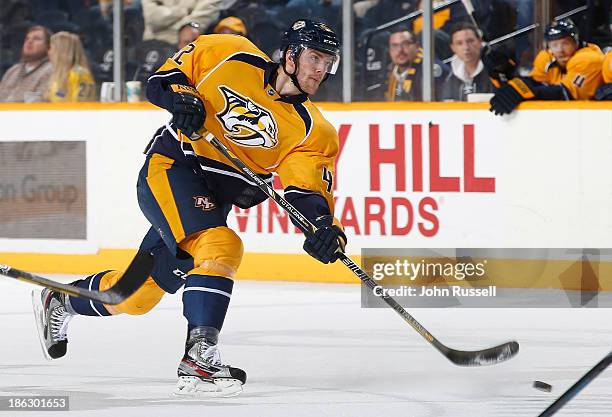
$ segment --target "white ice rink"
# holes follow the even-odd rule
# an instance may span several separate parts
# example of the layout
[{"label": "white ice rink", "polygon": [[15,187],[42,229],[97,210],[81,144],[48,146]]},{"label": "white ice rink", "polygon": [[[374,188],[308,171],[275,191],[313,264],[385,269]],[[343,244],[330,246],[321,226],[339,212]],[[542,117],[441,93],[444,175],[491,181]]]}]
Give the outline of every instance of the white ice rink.
[{"label": "white ice rink", "polygon": [[[50,363],[44,359],[36,335],[30,303],[31,285],[0,277],[0,395],[69,395],[72,416],[272,417],[357,416],[412,417],[534,417],[612,349],[612,313],[605,309],[418,309],[409,311],[443,342],[455,348],[478,349],[516,338],[522,346],[518,356],[504,364],[481,368],[458,368],[447,361],[390,309],[360,309],[360,288],[356,285],[251,282],[237,281],[221,340],[222,360],[247,370],[248,378],[243,395],[230,399],[192,400],[172,396],[178,362],[182,354],[186,325],[182,315],[180,294],[167,295],[153,312],[141,317],[75,318],[70,324],[68,356]],[[600,376],[560,412],[558,416],[612,416],[612,367]],[[0,412],[0,416],[52,416],[67,413],[47,412]],[[534,379],[553,384],[553,393],[540,392],[531,387]]]}]

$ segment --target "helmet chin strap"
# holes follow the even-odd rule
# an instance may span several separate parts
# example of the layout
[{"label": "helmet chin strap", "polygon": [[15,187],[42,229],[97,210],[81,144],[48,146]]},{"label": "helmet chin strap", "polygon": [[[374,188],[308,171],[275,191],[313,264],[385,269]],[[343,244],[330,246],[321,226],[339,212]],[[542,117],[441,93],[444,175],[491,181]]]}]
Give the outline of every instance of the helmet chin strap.
[{"label": "helmet chin strap", "polygon": [[282,68],[285,74],[289,76],[291,80],[298,90],[302,93],[308,95],[301,87],[300,85],[296,74],[297,74],[299,67],[297,56],[294,60],[295,65],[295,69],[293,73],[289,73],[286,68],[286,62],[283,62]]}]

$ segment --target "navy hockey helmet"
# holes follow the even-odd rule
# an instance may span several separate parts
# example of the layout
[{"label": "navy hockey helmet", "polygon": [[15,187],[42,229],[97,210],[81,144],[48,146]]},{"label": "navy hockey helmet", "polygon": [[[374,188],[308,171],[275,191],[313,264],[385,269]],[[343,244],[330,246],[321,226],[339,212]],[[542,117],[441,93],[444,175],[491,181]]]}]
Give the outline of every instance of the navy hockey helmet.
[{"label": "navy hockey helmet", "polygon": [[546,42],[554,40],[561,39],[566,37],[570,37],[574,40],[577,45],[580,45],[579,36],[579,32],[577,27],[571,19],[567,18],[562,20],[552,22],[551,24],[546,27],[544,34],[544,38]]},{"label": "navy hockey helmet", "polygon": [[295,63],[304,49],[309,48],[332,55],[334,58],[333,62],[327,70],[328,74],[335,74],[339,64],[340,50],[341,44],[335,32],[328,26],[324,23],[306,19],[301,19],[296,21],[286,30],[281,39],[281,62],[284,68],[285,60],[285,54],[288,48],[291,48],[291,54]]}]

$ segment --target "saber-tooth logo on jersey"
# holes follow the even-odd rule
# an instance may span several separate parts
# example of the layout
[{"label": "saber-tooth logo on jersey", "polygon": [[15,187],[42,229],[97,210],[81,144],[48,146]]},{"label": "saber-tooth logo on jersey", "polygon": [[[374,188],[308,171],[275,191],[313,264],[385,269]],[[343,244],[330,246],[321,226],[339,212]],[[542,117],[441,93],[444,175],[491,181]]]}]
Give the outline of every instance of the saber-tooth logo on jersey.
[{"label": "saber-tooth logo on jersey", "polygon": [[241,145],[248,146],[260,146],[266,148],[273,148],[278,142],[277,135],[278,131],[277,124],[270,111],[256,104],[251,100],[240,95],[225,86],[220,86],[219,89],[223,95],[226,103],[224,110],[216,115],[218,119],[229,133],[225,134],[225,137]]}]

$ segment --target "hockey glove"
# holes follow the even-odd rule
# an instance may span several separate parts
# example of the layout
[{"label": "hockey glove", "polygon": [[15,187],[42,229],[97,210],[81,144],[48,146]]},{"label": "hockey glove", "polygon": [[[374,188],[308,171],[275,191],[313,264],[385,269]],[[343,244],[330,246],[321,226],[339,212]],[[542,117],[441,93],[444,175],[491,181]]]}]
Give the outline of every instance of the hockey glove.
[{"label": "hockey glove", "polygon": [[172,84],[164,99],[164,106],[173,116],[171,123],[185,135],[189,137],[203,126],[206,115],[203,102],[195,88],[188,86],[177,84]]},{"label": "hockey glove", "polygon": [[496,88],[500,88],[506,82],[514,77],[516,72],[516,64],[507,50],[501,47],[493,48],[489,46],[482,47],[481,55],[481,59],[485,68],[486,68],[492,83]]},{"label": "hockey glove", "polygon": [[338,252],[344,252],[345,247],[347,240],[346,236],[339,226],[333,224],[333,216],[329,215],[317,217],[314,223],[318,230],[313,234],[309,234],[306,238],[303,247],[308,254],[324,264],[335,262],[338,258]]},{"label": "hockey glove", "polygon": [[612,100],[612,83],[608,83],[601,86],[596,90],[595,95],[595,99],[598,100]]},{"label": "hockey glove", "polygon": [[517,78],[510,79],[505,85],[498,89],[493,97],[490,101],[491,106],[490,111],[497,115],[501,115],[508,114],[514,110],[522,101],[535,98],[535,95],[532,89],[534,82],[527,78]]}]

